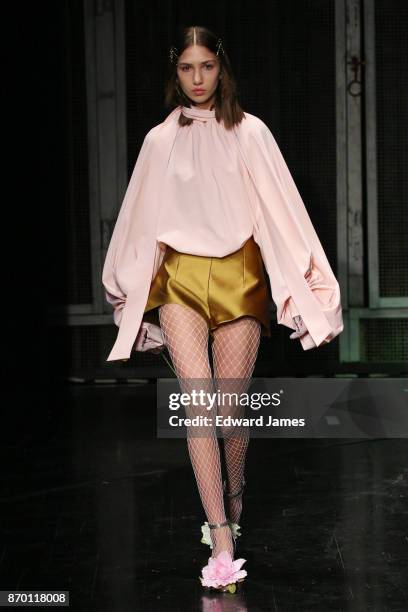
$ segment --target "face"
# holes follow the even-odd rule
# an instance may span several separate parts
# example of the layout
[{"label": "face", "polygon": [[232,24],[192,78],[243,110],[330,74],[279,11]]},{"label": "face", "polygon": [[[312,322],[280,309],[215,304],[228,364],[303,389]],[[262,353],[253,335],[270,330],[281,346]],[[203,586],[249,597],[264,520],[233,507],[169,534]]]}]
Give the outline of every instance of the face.
[{"label": "face", "polygon": [[[179,86],[187,97],[193,101],[196,106],[205,109],[210,109],[215,99],[215,94],[218,84],[220,70],[220,66],[218,56],[205,47],[197,45],[192,45],[184,50],[178,59],[177,68],[177,77],[179,82]],[[193,91],[197,89],[202,91]]]}]

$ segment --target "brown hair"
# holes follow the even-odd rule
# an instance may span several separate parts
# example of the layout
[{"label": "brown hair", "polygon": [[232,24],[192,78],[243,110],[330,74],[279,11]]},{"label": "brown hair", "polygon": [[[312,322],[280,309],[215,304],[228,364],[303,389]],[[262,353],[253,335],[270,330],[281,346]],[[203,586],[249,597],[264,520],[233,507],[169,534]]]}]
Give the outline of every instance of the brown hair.
[{"label": "brown hair", "polygon": [[[219,123],[222,119],[226,129],[230,129],[244,118],[244,113],[238,101],[237,84],[234,77],[229,59],[223,46],[218,54],[221,78],[216,91],[214,107],[216,119]],[[218,37],[207,28],[198,26],[191,26],[180,29],[175,45],[179,57],[186,48],[195,44],[205,47],[216,55]],[[179,105],[191,107],[191,101],[177,84],[177,56],[172,63],[169,58],[169,69],[164,88],[164,103],[166,107],[172,109]],[[190,125],[193,120],[180,113],[178,121],[180,126]]]}]

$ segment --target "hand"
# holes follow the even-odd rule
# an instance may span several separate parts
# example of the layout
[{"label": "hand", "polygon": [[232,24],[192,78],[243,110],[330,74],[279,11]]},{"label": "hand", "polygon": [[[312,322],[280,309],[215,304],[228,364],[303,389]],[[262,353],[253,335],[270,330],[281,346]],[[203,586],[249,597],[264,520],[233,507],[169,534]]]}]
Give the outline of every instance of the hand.
[{"label": "hand", "polygon": [[301,337],[308,332],[308,331],[300,315],[296,315],[298,316],[293,317],[293,320],[297,329],[298,330],[294,332],[290,335],[290,339],[296,339]]}]

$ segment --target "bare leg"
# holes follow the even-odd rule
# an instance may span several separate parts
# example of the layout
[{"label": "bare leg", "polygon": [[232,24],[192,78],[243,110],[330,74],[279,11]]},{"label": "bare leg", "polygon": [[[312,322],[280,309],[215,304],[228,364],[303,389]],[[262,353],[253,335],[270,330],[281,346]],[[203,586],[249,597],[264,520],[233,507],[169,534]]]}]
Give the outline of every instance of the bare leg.
[{"label": "bare leg", "polygon": [[[213,392],[213,383],[208,351],[208,327],[206,321],[193,309],[182,305],[170,303],[162,305],[159,309],[160,324],[164,338],[167,347],[182,390],[188,392],[188,379],[193,379],[191,383],[193,387],[195,382],[200,378],[201,387],[207,387],[209,392]],[[223,523],[226,519],[223,498],[221,464],[219,443],[214,430],[211,434],[207,431],[204,438],[190,435],[188,430],[187,441],[189,453],[198,487],[201,500],[209,523]],[[213,544],[212,556],[216,557],[222,550],[228,550],[233,557],[233,544],[229,525],[211,530],[211,536]],[[186,416],[195,416],[190,412],[186,409]]]},{"label": "bare leg", "polygon": [[[212,346],[215,386],[222,393],[245,393],[249,386],[254,368],[260,342],[261,328],[260,322],[255,317],[246,316],[220,325],[214,332],[214,338]],[[246,453],[249,442],[249,433],[248,428],[238,427],[234,437],[234,429],[223,428],[224,452],[228,478],[228,491],[234,493],[240,489],[244,473]],[[228,404],[221,404],[218,408],[218,414],[225,416],[229,414],[236,418],[243,417],[245,408],[236,404],[233,400]],[[242,509],[242,495],[229,499],[229,517],[232,522],[239,523]]]}]

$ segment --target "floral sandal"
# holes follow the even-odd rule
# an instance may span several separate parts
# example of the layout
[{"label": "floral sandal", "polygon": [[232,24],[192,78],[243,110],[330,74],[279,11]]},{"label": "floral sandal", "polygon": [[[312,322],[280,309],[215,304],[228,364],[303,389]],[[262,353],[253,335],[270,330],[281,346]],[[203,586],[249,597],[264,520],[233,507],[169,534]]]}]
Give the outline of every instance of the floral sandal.
[{"label": "floral sandal", "polygon": [[[199,578],[203,587],[206,587],[217,591],[235,593],[237,589],[237,584],[242,582],[247,574],[246,570],[240,569],[247,560],[242,558],[233,560],[229,551],[223,550],[215,558],[211,557],[208,560],[208,564],[202,568],[202,574]],[[214,529],[226,526],[231,526],[230,521],[227,520],[221,523],[207,524],[208,531]],[[211,549],[214,548],[209,534],[209,544]],[[234,541],[234,551],[235,549],[235,539]]]}]

